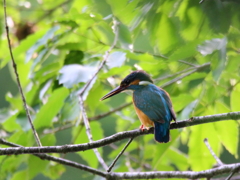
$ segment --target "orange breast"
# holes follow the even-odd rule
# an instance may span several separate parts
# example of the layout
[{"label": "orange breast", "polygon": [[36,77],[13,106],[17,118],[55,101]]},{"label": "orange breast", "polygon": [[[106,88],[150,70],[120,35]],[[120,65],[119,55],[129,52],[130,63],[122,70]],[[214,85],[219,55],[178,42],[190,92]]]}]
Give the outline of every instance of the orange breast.
[{"label": "orange breast", "polygon": [[136,107],[134,103],[133,103],[137,114],[142,124],[148,129],[150,127],[154,126],[153,120],[152,122],[148,117],[148,116],[145,115],[141,110]]}]

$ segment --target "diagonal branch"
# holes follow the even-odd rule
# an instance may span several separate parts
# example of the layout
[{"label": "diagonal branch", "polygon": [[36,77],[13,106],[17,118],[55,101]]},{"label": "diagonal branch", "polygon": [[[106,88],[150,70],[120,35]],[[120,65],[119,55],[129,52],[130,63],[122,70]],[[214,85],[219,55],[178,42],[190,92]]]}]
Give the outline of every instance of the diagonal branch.
[{"label": "diagonal branch", "polygon": [[[82,114],[83,118],[86,129],[86,131],[88,138],[91,144],[93,141],[93,140],[92,136],[89,122],[87,117],[86,112],[84,108],[84,104],[83,100],[81,96],[79,96],[80,108],[81,106]],[[99,161],[102,165],[105,170],[109,169],[108,168],[108,167],[102,158],[98,150],[96,148],[94,149],[93,150],[97,157]]]},{"label": "diagonal branch", "polygon": [[[110,144],[114,142],[133,137],[141,136],[142,135],[151,134],[154,132],[154,128],[150,128],[149,130],[142,131],[139,129],[117,133],[111,136],[104,138],[100,140],[94,141],[92,143],[88,143],[72,145],[55,146],[39,147],[29,147],[7,148],[0,148],[0,155],[21,154],[45,153],[65,153],[72,152],[83,151],[100,147]],[[197,125],[214,122],[228,120],[236,120],[240,119],[240,112],[229,112],[231,113],[226,113],[213,115],[194,117],[190,119],[181,121],[176,122],[178,123],[173,123],[170,125],[170,129],[177,129],[192,126]],[[0,139],[0,144],[2,143],[2,139]]]},{"label": "diagonal branch", "polygon": [[103,67],[105,63],[106,63],[111,51],[112,51],[116,44],[118,40],[119,33],[118,26],[119,22],[114,19],[113,20],[114,27],[113,29],[115,30],[114,34],[115,32],[115,37],[113,42],[110,48],[106,52],[103,59],[100,64],[97,71],[95,73],[92,77],[84,86],[79,93],[80,96],[82,96],[95,77],[96,77],[99,72]]},{"label": "diagonal branch", "polygon": [[224,165],[224,164],[216,155],[210,145],[207,138],[205,138],[204,141],[205,144],[209,150],[211,154],[214,158],[216,161],[219,167],[220,166]]},{"label": "diagonal branch", "polygon": [[12,51],[10,38],[9,33],[9,29],[7,21],[6,3],[6,2],[7,1],[3,0],[4,8],[5,27],[7,36],[8,43],[10,55],[11,57],[12,64],[16,78],[17,83],[22,100],[26,113],[27,116],[36,141],[38,145],[38,146],[42,146],[38,135],[33,124],[29,110],[27,106],[26,99],[23,92],[17,69],[17,64],[15,62]]},{"label": "diagonal branch", "polygon": [[193,70],[182,75],[173,79],[170,81],[160,86],[163,88],[168,86],[186,77],[187,76],[191,75],[192,74],[205,68],[210,66],[210,63],[206,63],[202,65],[200,65],[198,66],[193,69]]},{"label": "diagonal branch", "polygon": [[108,172],[110,172],[112,168],[113,168],[117,161],[127,148],[130,144],[134,138],[133,136],[131,139],[130,137],[130,139],[123,149],[122,150],[114,160],[113,163],[112,163],[107,171]]},{"label": "diagonal branch", "polygon": [[154,81],[162,81],[162,80],[170,78],[183,73],[187,72],[187,71],[195,69],[195,67],[192,67],[185,69],[176,73],[168,75],[154,79]]},{"label": "diagonal branch", "polygon": [[[110,54],[110,53],[116,44],[118,39],[118,24],[120,23],[113,18],[113,22],[114,26],[113,31],[114,29],[115,36],[114,40],[111,47],[110,47],[108,51],[107,50],[103,59],[98,68],[98,69],[92,77],[84,86],[81,90],[78,95],[79,95],[79,101],[82,112],[83,120],[84,120],[84,124],[86,128],[86,132],[89,140],[91,144],[93,141],[93,140],[90,127],[88,118],[85,110],[84,105],[83,95],[86,90],[93,80],[97,75],[103,67],[105,63],[106,63],[108,58]],[[94,148],[93,150],[99,161],[102,165],[105,170],[108,170],[108,167],[101,156],[98,150],[99,149]]]},{"label": "diagonal branch", "polygon": [[[143,179],[164,178],[175,178],[182,179],[182,178],[186,179],[186,178],[190,179],[207,178],[211,178],[215,176],[228,173],[235,172],[240,168],[240,163],[225,165],[225,164],[219,167],[202,171],[195,172],[193,171],[163,171],[141,172],[127,172],[121,173],[123,172],[117,173],[111,172],[109,173],[103,172],[81,164],[64,159],[60,158],[53,157],[53,156],[38,154],[34,154],[34,155],[44,159],[53,161],[66,165],[76,168],[81,169],[94,174],[98,175],[107,179]],[[18,145],[5,141],[1,140],[0,138],[0,143],[10,146],[18,146]]]},{"label": "diagonal branch", "polygon": [[[32,154],[35,156],[39,157],[39,158],[44,160],[48,160],[60,163],[61,164],[67,165],[78,169],[84,170],[91,173],[104,177],[106,176],[106,173],[96,169],[94,169],[88,166],[71,161],[66,159],[60,158],[59,158],[45,154]],[[15,147],[24,147],[4,140],[2,139],[0,139],[0,143],[8,146]]]}]

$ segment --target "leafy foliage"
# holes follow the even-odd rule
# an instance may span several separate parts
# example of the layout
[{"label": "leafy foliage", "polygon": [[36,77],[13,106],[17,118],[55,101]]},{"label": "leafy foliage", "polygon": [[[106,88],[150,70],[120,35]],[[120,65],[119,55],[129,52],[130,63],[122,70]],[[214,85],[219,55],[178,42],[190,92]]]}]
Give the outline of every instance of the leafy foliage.
[{"label": "leafy foliage", "polygon": [[[105,53],[113,43],[115,35],[118,35],[117,42],[106,63],[84,94],[87,114],[90,118],[109,111],[131,101],[131,96],[121,94],[105,102],[100,102],[99,99],[117,85],[132,70],[143,69],[153,76],[157,85],[163,85],[172,97],[173,105],[179,120],[187,119],[193,116],[209,115],[234,111],[239,111],[240,81],[239,73],[240,33],[240,3],[232,1],[205,1],[201,4],[196,1],[184,0],[165,1],[123,0],[119,1],[101,0],[75,0],[58,2],[47,0],[43,2],[38,1],[20,2],[11,0],[7,2],[8,19],[10,26],[14,57],[16,61],[20,78],[35,127],[44,146],[83,143],[88,142],[85,129],[82,125],[81,112],[78,102],[77,95],[97,70],[100,63],[105,57]],[[213,166],[215,161],[203,143],[203,138],[207,138],[218,156],[226,151],[238,159],[239,125],[235,122],[227,121],[202,125],[171,131],[172,141],[167,144],[157,144],[151,135],[140,137],[134,140],[127,150],[127,154],[120,159],[113,170],[117,172],[128,171],[132,169],[141,171],[162,170],[204,170]],[[23,176],[27,179],[59,179],[71,174],[70,170],[61,165],[40,160],[30,155],[0,157],[0,179],[18,179]],[[9,141],[26,146],[36,145],[19,95],[2,92],[10,105],[0,111],[0,135]],[[140,124],[132,106],[127,107],[95,122],[90,123],[94,141],[121,131],[138,128]],[[15,81],[4,31],[4,24],[1,24],[1,38],[0,67],[8,66]],[[80,162],[95,168],[101,167],[92,150],[73,154]],[[107,147],[99,149],[107,164],[111,164],[113,159],[127,142],[123,141],[116,143],[117,150]],[[30,28],[35,32],[18,42],[16,32],[19,28],[20,23],[32,23]],[[81,179],[92,179],[93,177],[86,172],[80,172]],[[71,127],[60,131],[58,127]],[[202,67],[206,62],[211,64]],[[2,86],[8,86],[6,81]],[[124,166],[127,161],[130,166]],[[171,79],[173,83],[168,84]]]}]

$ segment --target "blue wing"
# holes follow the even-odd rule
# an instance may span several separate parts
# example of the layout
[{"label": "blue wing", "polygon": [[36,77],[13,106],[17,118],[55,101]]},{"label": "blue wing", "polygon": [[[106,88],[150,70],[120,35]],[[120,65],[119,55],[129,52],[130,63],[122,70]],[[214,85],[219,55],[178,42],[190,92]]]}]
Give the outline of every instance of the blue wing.
[{"label": "blue wing", "polygon": [[173,119],[175,120],[176,119],[175,114],[173,110],[171,101],[167,93],[167,92],[152,84],[153,85],[142,86],[144,87],[140,90],[134,91],[133,97],[135,106],[143,112],[153,121],[160,122],[160,123],[169,122]]},{"label": "blue wing", "polygon": [[139,109],[145,114],[149,117],[149,119],[153,121],[155,125],[155,139],[159,142],[168,142],[170,137],[169,136],[169,128],[170,122],[173,118],[174,121],[176,118],[175,114],[173,110],[171,101],[168,94],[162,89],[152,84],[150,85],[144,86],[140,89],[136,91],[134,91],[133,97],[135,106]]}]

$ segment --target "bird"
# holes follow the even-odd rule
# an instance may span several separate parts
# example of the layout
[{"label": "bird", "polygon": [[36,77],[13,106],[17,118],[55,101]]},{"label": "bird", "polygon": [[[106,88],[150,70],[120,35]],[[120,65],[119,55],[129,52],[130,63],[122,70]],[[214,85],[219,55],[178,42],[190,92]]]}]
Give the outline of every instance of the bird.
[{"label": "bird", "polygon": [[148,129],[151,127],[154,127],[154,136],[156,141],[160,143],[166,143],[170,141],[170,123],[173,119],[176,123],[176,117],[169,94],[161,88],[153,84],[153,81],[149,74],[142,70],[137,70],[132,72],[123,79],[118,87],[114,89],[100,99],[101,101],[113,96],[121,92],[129,90],[133,91],[133,104],[137,115],[141,122],[140,128],[143,132],[145,128]]}]

